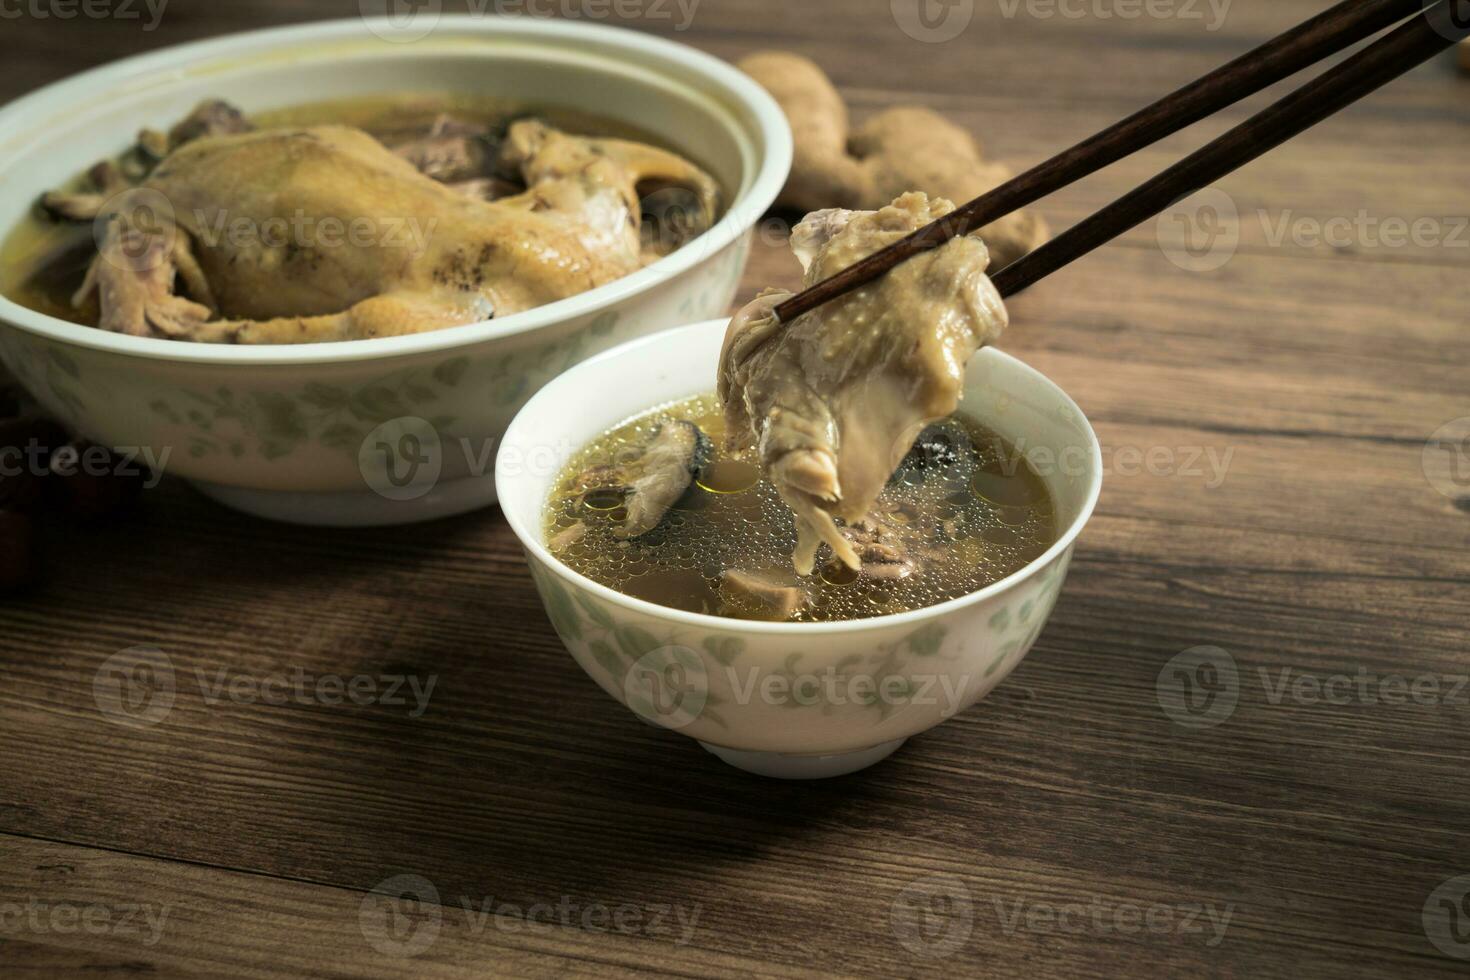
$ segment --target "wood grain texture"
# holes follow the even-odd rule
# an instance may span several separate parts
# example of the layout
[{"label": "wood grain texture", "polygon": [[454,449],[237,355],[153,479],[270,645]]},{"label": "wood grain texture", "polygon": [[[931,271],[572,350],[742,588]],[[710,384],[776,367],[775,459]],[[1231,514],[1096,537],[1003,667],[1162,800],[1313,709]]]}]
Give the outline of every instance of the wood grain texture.
[{"label": "wood grain texture", "polygon": [[[1090,413],[1109,452],[1108,482],[1054,617],[1032,654],[991,698],[866,773],[812,786],[764,782],[720,766],[687,740],[638,724],[578,670],[547,624],[510,531],[496,510],[422,527],[366,532],[285,529],[231,514],[168,480],[124,524],[50,528],[45,584],[0,612],[0,974],[105,976],[864,975],[1387,977],[1464,975],[1470,965],[1431,944],[1420,912],[1441,882],[1470,872],[1470,689],[1448,697],[1467,663],[1470,505],[1430,488],[1420,461],[1429,434],[1470,410],[1465,305],[1470,246],[1274,243],[1279,221],[1470,216],[1470,87],[1447,56],[1223,182],[1244,220],[1235,257],[1215,272],[1186,273],[1166,257],[1180,228],[1146,226],[1014,300],[1006,348],[1055,378]],[[1038,18],[981,0],[961,41],[922,45],[898,30],[886,0],[821,3],[703,0],[687,32],[655,19],[631,22],[731,59],[770,45],[810,54],[832,73],[859,115],[914,100],[951,113],[1017,166],[1035,162],[1326,6],[1306,0],[1233,3],[1218,31],[1186,19]],[[156,32],[122,20],[5,20],[0,98],[134,51],[237,29],[355,14],[357,4],[327,0],[171,0]],[[1204,731],[1178,727],[1159,706],[1155,681],[1172,656],[1203,643],[1227,648],[1241,669],[1240,705],[1227,723]],[[435,684],[427,706],[222,699],[220,682],[297,675],[404,675]],[[177,681],[173,710],[151,728],[120,726],[99,709],[92,681],[109,656],[141,644],[166,653]],[[1063,228],[1280,93],[1278,89],[1045,201],[1039,210]],[[1357,672],[1441,679],[1436,703],[1314,703],[1279,684]],[[406,874],[431,882],[439,902],[403,903],[399,944],[437,922],[433,944],[409,959],[377,946],[381,883]],[[160,936],[68,928],[71,913],[118,916],[127,905],[168,910]],[[797,282],[796,268],[774,231],[757,247],[742,293]],[[970,904],[929,906],[927,939],[914,943],[911,899],[959,885]],[[1229,917],[1219,939],[1203,910]]]}]

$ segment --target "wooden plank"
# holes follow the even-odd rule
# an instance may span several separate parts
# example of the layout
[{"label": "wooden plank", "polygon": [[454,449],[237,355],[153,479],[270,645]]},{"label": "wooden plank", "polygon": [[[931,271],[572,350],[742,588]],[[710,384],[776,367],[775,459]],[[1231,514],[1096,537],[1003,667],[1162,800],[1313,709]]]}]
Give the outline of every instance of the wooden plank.
[{"label": "wooden plank", "polygon": [[[135,569],[140,591],[173,595],[178,618],[141,630],[94,629],[82,640],[42,605],[23,626],[28,649],[10,657],[14,688],[48,695],[0,699],[7,803],[0,824],[22,832],[363,889],[390,873],[417,873],[469,895],[484,893],[527,904],[564,893],[584,901],[701,901],[713,917],[742,927],[704,940],[721,953],[804,967],[848,961],[866,973],[899,969],[906,954],[867,942],[914,875],[953,875],[991,902],[987,950],[1003,940],[1021,954],[994,904],[1048,907],[1074,900],[1163,904],[1231,901],[1228,886],[1176,898],[1182,871],[1197,885],[1217,873],[1258,911],[1229,934],[1245,961],[1318,945],[1324,969],[1361,956],[1329,948],[1344,920],[1369,931],[1385,972],[1418,956],[1411,918],[1375,919],[1383,901],[1407,910],[1410,891],[1453,862],[1454,827],[1463,826],[1462,708],[1379,712],[1270,703],[1262,680],[1221,739],[1181,739],[1152,697],[1154,678],[1171,655],[1199,643],[1228,644],[1247,671],[1339,672],[1344,650],[1369,671],[1455,673],[1461,644],[1449,582],[1435,608],[1421,584],[1386,567],[1355,568],[1324,542],[1103,516],[1079,559],[1064,603],[1036,653],[990,703],[923,738],[873,780],[774,788],[710,765],[695,748],[628,719],[572,666],[547,626],[506,625],[512,610],[537,615],[523,577],[461,574],[476,533],[503,536],[498,520],[468,517],[455,530],[462,553],[404,533],[371,558],[354,550],[357,534],[268,532],[172,490],[177,518],[205,509],[222,525],[199,523],[198,554],[248,532],[259,542],[216,588],[192,598],[180,579],[188,554]],[[309,675],[396,672],[439,677],[429,712],[412,719],[405,708],[208,703],[219,676],[278,677],[300,669]],[[119,728],[99,713],[89,678],[118,645],[153,641],[168,653],[179,681],[177,701],[165,722],[142,732]],[[99,593],[98,623],[125,622],[127,599],[96,587],[105,570],[82,560],[57,594]],[[1393,834],[1412,781],[1428,779],[1448,791],[1415,808],[1430,830],[1406,843]],[[351,557],[375,597],[329,599],[311,581]],[[804,920],[837,901],[854,917],[791,951],[782,922]],[[1404,869],[1388,899],[1382,893],[1366,841],[1383,841]],[[1125,947],[1103,954],[1124,960],[1163,955],[1202,965],[1209,950]],[[1338,774],[1357,767],[1380,775],[1341,813]],[[1154,863],[1120,877],[1111,857],[1120,838]],[[1322,887],[1344,899],[1304,912],[1290,896]],[[272,609],[273,629],[260,637],[245,606]],[[1174,840],[1216,840],[1205,854],[1175,855]],[[977,864],[971,828],[1021,822],[985,838]],[[1096,825],[1104,813],[1128,813],[1138,832]],[[1326,886],[1313,876],[1349,850],[1354,856]],[[1255,840],[1268,823],[1293,861]],[[1298,593],[1336,600],[1314,613]],[[1145,745],[1155,763],[1142,771],[1132,758]],[[1275,575],[1277,593],[1255,578],[1263,569]],[[1078,945],[1076,966],[1098,951]],[[44,752],[44,770],[25,764]]]},{"label": "wooden plank", "polygon": [[[564,906],[498,913],[499,903],[465,896],[435,895],[420,881],[402,881],[403,892],[355,890],[209,868],[0,834],[0,860],[8,872],[0,881],[0,957],[11,976],[99,975],[106,977],[400,977],[409,969],[416,978],[485,975],[529,977],[736,976],[784,976],[762,964],[713,955],[689,946],[679,967],[660,961],[654,935],[681,927],[653,921],[656,908]],[[585,931],[562,924],[579,921],[591,910],[593,928]]]},{"label": "wooden plank", "polygon": [[[1141,92],[1158,96],[1199,76],[1203,65],[1220,65],[1328,6],[1316,0],[1294,0],[1266,5],[1231,2],[1222,27],[1209,31],[1210,18],[1122,18],[1046,16],[1046,0],[1021,0],[1015,16],[1007,17],[1001,3],[974,3],[970,25],[952,41],[928,44],[908,36],[899,25],[890,0],[844,0],[841,17],[832,17],[822,5],[768,3],[755,20],[746,5],[703,1],[687,21],[674,4],[643,4],[649,16],[627,20],[597,16],[598,4],[526,2],[526,7],[556,15],[571,11],[577,20],[610,22],[689,43],[733,60],[758,47],[781,46],[807,55],[827,66],[840,85],[902,93],[928,93],[966,98],[1001,96],[1014,101],[1114,102],[1136,106]],[[14,68],[0,79],[0,91],[11,95],[83,68],[142,51],[233,31],[355,15],[357,8],[323,0],[218,0],[172,0],[154,30],[144,30],[152,18],[76,18],[60,31],[54,18],[21,17],[8,22],[16,42]],[[1405,110],[1433,102],[1435,111],[1445,111],[1437,81],[1451,74],[1455,58],[1449,53],[1441,63],[1421,69],[1377,98]],[[444,0],[446,14],[485,9],[483,0]],[[880,46],[883,57],[854,59],[855,45]],[[1177,8],[1206,9],[1208,3],[1177,0]],[[1087,6],[1111,7],[1114,0],[1096,0]]]},{"label": "wooden plank", "polygon": [[[1090,413],[1109,452],[1108,482],[1056,613],[1032,655],[993,696],[865,774],[811,786],[758,781],[716,764],[689,741],[639,724],[579,672],[545,621],[513,536],[495,511],[419,527],[369,532],[285,529],[230,514],[168,479],[129,520],[97,528],[49,521],[46,582],[0,608],[0,962],[20,975],[689,975],[1214,975],[1258,977],[1456,975],[1465,965],[1432,946],[1420,912],[1438,884],[1470,871],[1464,646],[1470,507],[1428,485],[1420,456],[1430,432],[1470,410],[1465,401],[1464,250],[1443,243],[1400,248],[1271,243],[1272,222],[1356,216],[1451,219],[1470,212],[1459,162],[1470,149],[1470,99],[1448,63],[1430,65],[1223,183],[1246,220],[1232,260],[1209,273],[1178,269],[1148,225],[1015,300],[1004,347],[1054,377]],[[1310,0],[1231,5],[1219,31],[1186,20],[1040,17],[981,2],[959,40],[927,45],[904,36],[887,0],[828,5],[704,0],[687,32],[652,18],[630,23],[733,59],[762,46],[792,47],[824,63],[861,115],[915,100],[951,113],[1017,166],[1037,160],[1326,6]],[[0,98],[122,54],[238,29],[355,13],[328,0],[172,0],[157,32],[117,20],[7,20]],[[1213,729],[1179,726],[1156,691],[1172,657],[1202,644],[1225,648],[1238,668],[1238,705]],[[362,904],[383,880],[407,873],[434,884],[439,935],[419,957],[387,958],[362,933]],[[172,707],[150,727],[119,725],[93,684],[109,657],[141,644],[166,654],[176,687]],[[1266,102],[1270,92],[1054,197],[1043,209],[1062,228]],[[109,909],[142,902],[171,909],[159,943],[38,928],[6,911],[33,903]],[[261,683],[302,677],[415,678],[402,704],[255,698]],[[622,933],[524,922],[533,904],[640,911],[641,928]],[[741,292],[797,281],[777,223],[757,249]],[[647,925],[658,907],[698,916],[689,935]],[[1384,699],[1397,677],[1436,686],[1422,703]],[[1319,696],[1346,677],[1347,704]]]}]

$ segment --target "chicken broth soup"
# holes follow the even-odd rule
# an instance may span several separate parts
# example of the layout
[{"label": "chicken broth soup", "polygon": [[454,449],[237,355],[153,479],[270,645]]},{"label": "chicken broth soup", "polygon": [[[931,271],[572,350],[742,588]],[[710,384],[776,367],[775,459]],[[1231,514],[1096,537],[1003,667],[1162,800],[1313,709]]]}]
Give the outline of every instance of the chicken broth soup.
[{"label": "chicken broth soup", "polygon": [[791,561],[797,534],[792,511],[761,473],[755,453],[726,450],[724,415],[714,394],[651,410],[613,429],[575,455],[550,493],[545,520],[547,547],[570,568],[618,592],[672,608],[739,619],[820,622],[861,619],[919,609],[968,595],[1016,572],[1044,553],[1057,539],[1055,508],[1046,484],[1014,446],[983,425],[959,413],[925,430],[884,488],[869,519],[841,527],[863,564],[856,572],[822,546],[813,575],[798,576]]}]

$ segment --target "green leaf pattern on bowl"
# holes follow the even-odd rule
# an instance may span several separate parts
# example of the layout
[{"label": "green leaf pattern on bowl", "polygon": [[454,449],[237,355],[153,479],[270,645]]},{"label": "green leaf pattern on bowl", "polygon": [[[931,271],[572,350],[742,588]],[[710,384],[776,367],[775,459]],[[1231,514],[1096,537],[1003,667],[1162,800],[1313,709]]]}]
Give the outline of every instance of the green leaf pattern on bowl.
[{"label": "green leaf pattern on bowl", "polygon": [[291,391],[237,391],[225,385],[208,391],[184,388],[151,401],[148,409],[171,424],[189,428],[187,452],[195,459],[222,453],[237,459],[253,453],[267,460],[279,459],[309,444],[355,456],[369,432],[385,421],[411,415],[422,415],[444,435],[456,422],[455,416],[432,412],[444,392],[461,384],[468,367],[468,358],[460,356],[431,367],[417,367],[385,375],[350,389],[315,381]]},{"label": "green leaf pattern on bowl", "polygon": [[0,354],[14,379],[39,399],[63,422],[75,429],[87,415],[89,401],[100,397],[106,400],[107,392],[98,389],[91,379],[84,378],[83,370],[75,358],[60,345],[49,343],[24,343],[11,339],[9,331],[0,331]]},{"label": "green leaf pattern on bowl", "polygon": [[[745,641],[739,637],[715,632],[700,634],[690,630],[672,630],[660,636],[645,628],[619,619],[612,607],[586,592],[567,588],[536,561],[528,560],[531,574],[544,603],[551,624],[564,643],[575,650],[585,650],[588,658],[602,669],[615,690],[622,690],[628,671],[646,653],[670,646],[703,652],[705,670],[711,669],[710,661],[722,668],[734,667],[745,651]],[[922,661],[938,658],[949,631],[941,624],[929,623],[882,647],[882,652],[865,659],[855,655],[839,661],[835,668],[839,681],[859,675],[881,679],[894,677],[911,686],[910,673],[923,672]],[[864,708],[875,711],[874,724],[887,718],[905,692],[890,686],[888,699],[876,695],[857,698]],[[801,653],[792,653],[775,673],[791,683],[803,674]],[[825,699],[786,698],[781,704],[791,708],[816,707],[828,714],[837,706]],[[711,691],[701,716],[725,727],[726,723],[713,709],[722,702]]]},{"label": "green leaf pattern on bowl", "polygon": [[[645,654],[668,647],[683,647],[681,654],[698,659],[703,670],[710,672],[712,666],[702,658],[706,655],[721,666],[730,667],[744,651],[745,642],[737,637],[715,633],[703,634],[697,642],[691,642],[691,632],[672,630],[661,636],[640,625],[618,618],[612,607],[586,592],[567,588],[535,560],[528,558],[528,566],[554,629],[565,644],[574,650],[585,650],[589,658],[603,670],[614,690],[624,691],[628,673]],[[727,721],[715,710],[724,702],[711,691],[707,694],[699,718],[727,728]],[[654,716],[651,705],[629,705],[645,717]]]},{"label": "green leaf pattern on bowl", "polygon": [[[835,681],[843,689],[850,689],[857,677],[870,678],[875,685],[884,684],[887,697],[875,690],[856,693],[852,699],[864,708],[876,712],[873,723],[883,722],[902,703],[920,691],[912,677],[917,674],[935,674],[932,664],[957,660],[957,653],[939,656],[950,629],[939,622],[930,622],[905,635],[895,642],[879,645],[879,652],[866,657],[859,654],[848,655],[829,666]],[[817,669],[803,668],[804,653],[795,652],[787,655],[779,674],[793,687],[803,675],[827,672],[827,664]],[[784,707],[799,709],[817,709],[829,716],[837,706],[828,700],[792,696],[781,702]]]},{"label": "green leaf pattern on bowl", "polygon": [[[630,337],[633,325],[615,311],[604,311],[585,326],[570,330],[554,342],[533,344],[491,360],[456,355],[431,366],[420,366],[389,373],[350,388],[314,381],[292,388],[265,390],[221,385],[202,388],[168,384],[150,395],[145,410],[181,431],[168,437],[196,459],[257,457],[271,462],[311,446],[355,458],[367,434],[382,423],[407,416],[423,417],[445,437],[453,437],[459,413],[439,406],[449,398],[462,404],[467,390],[510,415],[541,386],[579,362]],[[38,397],[54,415],[74,429],[85,430],[84,422],[126,406],[101,377],[92,377],[62,344],[41,341],[0,330],[0,358],[17,381]],[[680,314],[690,318],[716,315],[735,293],[751,247],[751,235],[745,235],[716,262],[704,264],[698,273],[707,285],[687,298]]]},{"label": "green leaf pattern on bowl", "polygon": [[[254,455],[271,462],[311,445],[354,458],[369,432],[385,422],[406,416],[421,416],[446,437],[452,435],[458,416],[438,408],[449,397],[462,399],[464,388],[482,393],[495,406],[510,412],[542,385],[593,353],[618,343],[620,314],[609,310],[553,343],[534,345],[482,363],[460,354],[428,366],[418,366],[388,373],[350,388],[316,381],[281,390],[239,389],[223,385],[210,388],[171,387],[151,397],[146,409],[169,424],[185,430],[182,440],[192,458],[226,455],[236,459]],[[0,352],[15,379],[39,397],[66,422],[75,427],[86,417],[98,415],[111,397],[61,345],[11,342],[8,330],[0,333]]]},{"label": "green leaf pattern on bowl", "polygon": [[[643,627],[621,620],[612,607],[588,593],[564,587],[551,573],[532,559],[528,564],[554,630],[569,647],[586,651],[588,659],[601,668],[615,690],[622,690],[629,670],[644,654],[670,645],[703,652],[704,666],[734,667],[745,651],[745,641],[739,637],[716,633],[692,636],[690,630],[672,630],[662,637]],[[859,694],[854,700],[874,713],[873,724],[885,721],[906,699],[898,683],[908,685],[908,694],[916,693],[914,676],[936,673],[939,664],[955,661],[964,655],[960,648],[943,653],[950,631],[942,623],[929,622],[891,643],[880,644],[878,653],[868,656],[853,654],[832,665],[838,683],[846,685],[859,676],[890,684],[884,697],[875,691]],[[1032,647],[1057,600],[1070,559],[1070,551],[1052,563],[1036,580],[1037,588],[1022,599],[995,612],[988,623],[1001,642],[982,676],[990,679],[1000,668]],[[803,667],[804,653],[792,651],[774,673],[790,686],[817,669]],[[829,699],[790,696],[779,703],[790,709],[816,709],[830,715],[837,707]],[[725,721],[710,709],[720,703],[712,694],[703,714],[724,727]]]},{"label": "green leaf pattern on bowl", "polygon": [[1045,569],[1037,579],[1038,590],[1016,604],[1005,606],[990,617],[989,625],[1002,641],[986,670],[983,677],[990,678],[1010,659],[1024,654],[1034,645],[1059,596],[1071,555],[1070,550]]},{"label": "green leaf pattern on bowl", "polygon": [[585,328],[573,332],[556,343],[535,346],[483,363],[473,363],[468,356],[455,356],[431,366],[418,366],[387,374],[350,388],[313,381],[293,390],[240,392],[224,386],[208,390],[180,388],[151,400],[149,410],[171,424],[188,428],[188,453],[196,459],[223,453],[237,459],[254,453],[267,460],[276,460],[308,445],[355,457],[368,434],[382,423],[407,416],[423,417],[445,438],[452,436],[458,416],[436,409],[449,395],[472,384],[495,406],[511,410],[543,384],[588,356],[594,344],[598,349],[614,344],[619,314],[606,311]]}]

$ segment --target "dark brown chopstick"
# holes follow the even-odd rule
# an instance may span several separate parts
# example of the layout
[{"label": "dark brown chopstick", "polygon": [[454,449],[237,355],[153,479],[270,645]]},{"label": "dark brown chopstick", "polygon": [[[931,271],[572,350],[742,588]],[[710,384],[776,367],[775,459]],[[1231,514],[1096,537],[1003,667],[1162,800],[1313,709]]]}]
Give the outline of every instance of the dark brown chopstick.
[{"label": "dark brown chopstick", "polygon": [[992,277],[1002,296],[1009,296],[1172,206],[1416,67],[1470,35],[1470,20],[1458,27],[1454,11],[1458,4],[1470,9],[1470,0],[1446,0],[1250,119],[1043,246],[1017,260]]},{"label": "dark brown chopstick", "polygon": [[910,257],[943,244],[956,235],[967,234],[1154,143],[1400,21],[1423,8],[1424,0],[1347,0],[1023,174],[908,237],[778,305],[775,313],[785,322],[877,278]]}]

